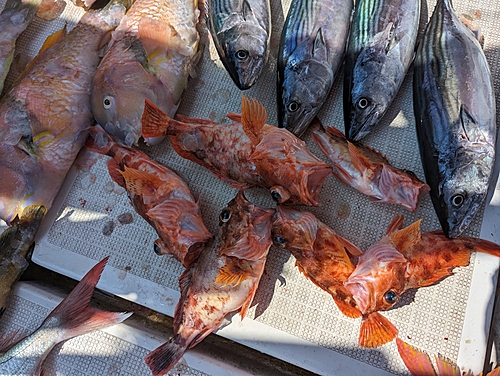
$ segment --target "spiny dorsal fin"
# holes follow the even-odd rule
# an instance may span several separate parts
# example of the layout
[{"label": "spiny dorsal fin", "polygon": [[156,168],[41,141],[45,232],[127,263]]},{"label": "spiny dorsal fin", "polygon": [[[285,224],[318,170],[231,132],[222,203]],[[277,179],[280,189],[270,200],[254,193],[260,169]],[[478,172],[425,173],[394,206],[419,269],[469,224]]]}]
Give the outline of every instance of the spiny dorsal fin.
[{"label": "spiny dorsal fin", "polygon": [[390,235],[392,242],[397,250],[401,252],[404,252],[418,243],[421,239],[421,229],[420,227],[422,219],[420,219],[405,228],[392,233]]},{"label": "spiny dorsal fin", "polygon": [[399,215],[394,217],[388,226],[386,233],[386,235],[389,235],[401,229],[403,223],[404,217],[401,215]]},{"label": "spiny dorsal fin", "polygon": [[244,131],[251,141],[253,145],[257,145],[261,141],[262,137],[261,131],[265,124],[268,116],[267,112],[263,105],[258,101],[254,99],[249,100],[243,94],[242,99],[242,106],[241,123]]}]

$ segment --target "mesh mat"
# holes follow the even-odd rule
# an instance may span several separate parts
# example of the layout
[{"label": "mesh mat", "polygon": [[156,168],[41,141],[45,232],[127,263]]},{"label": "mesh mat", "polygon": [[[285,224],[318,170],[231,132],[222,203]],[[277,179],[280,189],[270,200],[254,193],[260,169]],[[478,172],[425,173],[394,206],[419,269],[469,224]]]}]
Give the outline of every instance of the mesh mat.
[{"label": "mesh mat", "polygon": [[[178,290],[178,278],[184,268],[170,257],[158,257],[153,251],[153,243],[157,236],[152,228],[134,212],[123,189],[111,181],[105,165],[107,158],[86,151],[80,155],[75,180],[63,194],[60,207],[52,208],[58,213],[44,239],[45,253],[52,247],[81,255],[97,261],[110,254],[109,265],[173,290]],[[249,318],[322,347],[395,374],[405,373],[394,342],[373,350],[361,349],[357,344],[360,320],[349,319],[340,313],[330,295],[315,286],[297,271],[294,258],[285,251],[272,248]],[[437,285],[407,293],[395,309],[383,313],[399,328],[400,337],[433,354],[439,353],[451,359],[457,359],[473,267],[473,258],[470,266],[455,269],[455,274]],[[326,181],[320,196],[320,207],[310,209],[319,219],[364,250],[381,238],[394,215],[405,215],[405,226],[422,217],[422,231],[440,229],[429,195],[422,198],[416,211],[411,213],[395,205],[376,203],[330,176]],[[227,122],[227,112],[241,112],[241,95],[220,62],[210,37],[205,35],[206,46],[197,77],[191,80],[184,94],[178,113],[186,116],[208,118],[218,122]],[[419,178],[423,176],[414,126],[410,71],[398,96],[381,122],[363,142],[383,152],[395,166],[413,171]],[[235,196],[236,191],[199,166],[179,157],[166,141],[159,146],[142,149],[150,156],[177,171],[188,183],[193,193],[200,197],[202,215],[207,226],[215,235],[220,210]],[[260,100],[269,112],[268,124],[276,124],[276,62],[280,33],[289,4],[288,0],[272,1],[272,32],[269,62],[260,80],[244,94]],[[498,93],[500,81],[498,60],[500,56],[500,6],[488,0],[475,1],[455,0],[453,5],[458,13],[474,14],[478,9],[483,14],[478,22],[485,37],[485,49]],[[339,74],[333,89],[319,116],[323,123],[343,130],[342,99],[342,74]],[[36,51],[42,36],[60,28],[61,22],[48,24],[37,21],[23,34],[17,46],[23,51]],[[275,206],[263,190],[253,189],[247,195],[256,205]],[[479,236],[482,218],[481,211],[464,235]],[[71,23],[82,14],[68,6],[61,18]],[[315,155],[326,160],[307,132],[304,138]],[[132,215],[132,223],[123,224],[123,214]],[[436,2],[432,0],[428,2],[429,17]],[[271,335],[265,341],[274,341]],[[423,19],[427,17],[425,6]],[[36,251],[43,255],[39,246]]]}]

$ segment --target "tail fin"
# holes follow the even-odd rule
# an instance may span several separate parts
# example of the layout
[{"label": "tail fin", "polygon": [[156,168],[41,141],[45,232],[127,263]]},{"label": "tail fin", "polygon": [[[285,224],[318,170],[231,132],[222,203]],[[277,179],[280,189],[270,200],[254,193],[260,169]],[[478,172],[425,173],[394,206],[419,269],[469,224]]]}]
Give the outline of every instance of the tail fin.
[{"label": "tail fin", "polygon": [[418,376],[419,375],[436,376],[436,373],[432,363],[428,355],[425,353],[408,344],[399,338],[397,338],[396,343],[398,351],[403,361],[408,369],[412,375]]},{"label": "tail fin", "polygon": [[364,318],[361,325],[358,343],[361,347],[372,348],[378,347],[393,340],[398,335],[398,331],[392,323],[378,312],[370,313],[366,318]]},{"label": "tail fin", "polygon": [[187,348],[186,340],[179,335],[176,335],[167,342],[154,350],[145,357],[145,361],[152,372],[153,376],[161,376],[167,373],[172,368],[173,368],[183,355]]},{"label": "tail fin", "polygon": [[146,98],[141,123],[142,121],[142,136],[146,138],[163,136],[168,134],[169,123],[173,120],[158,107],[152,102]]},{"label": "tail fin", "polygon": [[41,325],[48,325],[52,322],[51,318],[57,318],[63,331],[61,341],[99,329],[119,323],[130,317],[132,313],[110,312],[101,310],[88,306],[95,287],[108,260],[107,256],[91,269],[71,292],[50,314]]},{"label": "tail fin", "polygon": [[112,139],[99,125],[97,125],[90,127],[89,136],[85,144],[86,148],[92,151],[100,154],[112,156],[112,149],[116,144]]},{"label": "tail fin", "polygon": [[478,252],[486,253],[500,258],[500,245],[490,241],[478,238],[461,238],[465,242],[468,249]]}]

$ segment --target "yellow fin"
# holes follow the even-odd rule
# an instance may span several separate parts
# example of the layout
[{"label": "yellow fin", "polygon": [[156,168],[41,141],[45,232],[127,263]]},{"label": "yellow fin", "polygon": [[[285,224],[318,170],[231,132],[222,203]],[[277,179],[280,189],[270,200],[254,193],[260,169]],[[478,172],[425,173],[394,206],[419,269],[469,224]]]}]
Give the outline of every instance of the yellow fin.
[{"label": "yellow fin", "polygon": [[254,99],[249,100],[243,94],[242,99],[242,108],[241,121],[243,129],[245,133],[250,139],[255,146],[260,142],[262,138],[261,131],[265,124],[268,116],[267,112],[263,105],[258,101]]},{"label": "yellow fin", "polygon": [[420,226],[422,219],[421,219],[404,228],[394,232],[390,234],[391,240],[395,247],[398,251],[403,252],[407,250],[417,244],[421,239],[421,231]]},{"label": "yellow fin", "polygon": [[226,264],[219,269],[218,275],[214,283],[221,287],[231,286],[235,287],[239,285],[248,277],[248,274],[244,272],[236,266],[233,266],[229,264]]},{"label": "yellow fin", "polygon": [[66,24],[61,30],[57,31],[49,36],[47,38],[43,44],[38,54],[40,54],[51,47],[63,38],[66,34]]}]

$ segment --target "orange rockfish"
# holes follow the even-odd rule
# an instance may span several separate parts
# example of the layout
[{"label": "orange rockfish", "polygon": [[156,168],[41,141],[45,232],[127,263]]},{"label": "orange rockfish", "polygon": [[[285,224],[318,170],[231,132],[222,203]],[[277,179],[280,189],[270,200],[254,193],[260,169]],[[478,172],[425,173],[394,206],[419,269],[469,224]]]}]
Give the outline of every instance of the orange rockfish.
[{"label": "orange rockfish", "polygon": [[138,150],[117,144],[98,126],[90,128],[90,137],[87,141],[86,147],[96,152],[113,157],[108,162],[108,170],[112,180],[127,190],[131,202],[135,209],[156,231],[160,237],[155,243],[154,251],[158,254],[171,254],[186,267],[197,258],[203,246],[212,236],[202,221],[199,204],[193,197],[187,184],[177,173],[165,166],[151,159],[144,153]]},{"label": "orange rockfish", "polygon": [[103,311],[88,305],[92,296],[95,287],[106,264],[108,258],[105,258],[93,267],[63,301],[53,310],[36,331],[11,346],[6,350],[0,350],[0,375],[43,375],[42,363],[54,346],[63,341],[92,331],[119,323],[130,317],[133,313],[124,313]]},{"label": "orange rockfish", "polygon": [[[188,77],[194,70],[195,63],[201,55],[198,51],[200,37],[197,28],[200,13],[197,0],[136,0],[112,35],[112,40],[93,80],[92,95],[92,109],[97,122],[108,132],[129,146],[137,143],[141,135],[141,119],[144,107],[146,97],[172,118],[175,114],[183,92],[187,85]],[[158,143],[162,138],[145,140],[150,144]]]},{"label": "orange rockfish", "polygon": [[[352,294],[359,308],[364,316],[368,316],[376,312],[389,309],[395,304],[406,290],[432,285],[451,275],[455,267],[469,265],[471,251],[483,252],[500,257],[500,246],[492,242],[477,238],[464,237],[453,239],[448,239],[441,230],[420,234],[420,220],[403,229],[398,230],[402,222],[402,217],[395,217],[389,228],[387,235],[360,256],[356,268],[347,280],[343,284]],[[366,320],[361,325],[360,345],[367,347],[376,347],[388,342],[381,339],[378,331],[367,327]]]},{"label": "orange rockfish", "polygon": [[118,24],[127,9],[118,1],[113,1],[100,11],[90,11],[85,14],[77,25],[65,36],[62,31],[57,34],[58,38],[49,38],[39,54],[12,88],[5,94],[0,103],[0,174],[2,181],[0,188],[0,217],[9,224],[20,215],[27,206],[41,205],[49,209],[70,167],[84,143],[89,127],[93,120],[90,103],[90,85],[99,61],[98,51],[103,37]]},{"label": "orange rockfish", "polygon": [[241,188],[260,186],[269,190],[273,199],[279,203],[285,202],[317,206],[319,194],[325,179],[331,172],[331,168],[312,154],[304,143],[290,132],[266,123],[267,113],[264,107],[256,100],[251,101],[242,96],[242,115],[231,113],[226,116],[233,121],[228,124],[217,124],[209,120],[189,118],[178,115],[181,121],[173,120],[146,99],[145,109],[142,122],[144,138],[168,134],[175,150],[182,157],[204,166],[221,179]]},{"label": "orange rockfish", "polygon": [[174,313],[174,336],[166,343],[162,345],[146,356],[145,360],[154,375],[164,375],[174,366],[188,348],[192,348],[218,327],[227,314],[236,311],[244,318],[251,304],[263,272],[266,259],[271,243],[271,227],[274,210],[261,208],[250,203],[241,190],[237,195],[220,214],[220,231],[216,245],[205,249],[200,256],[181,276],[179,280],[181,296]]},{"label": "orange rockfish", "polygon": [[355,144],[347,140],[343,133],[333,127],[327,127],[326,131],[317,126],[313,132],[313,138],[332,163],[333,173],[339,180],[368,196],[374,201],[398,204],[411,211],[416,211],[418,199],[430,191],[429,186],[417,178],[412,172],[398,169],[390,165],[386,158],[373,149],[358,143]]},{"label": "orange rockfish", "polygon": [[359,256],[363,253],[354,245],[337,234],[325,224],[319,221],[311,212],[278,206],[277,213],[272,229],[272,238],[275,246],[288,250],[296,259],[296,265],[303,274],[319,287],[331,294],[340,311],[348,317],[361,317],[361,313],[357,307],[352,295],[343,285],[354,269],[355,256]]}]

